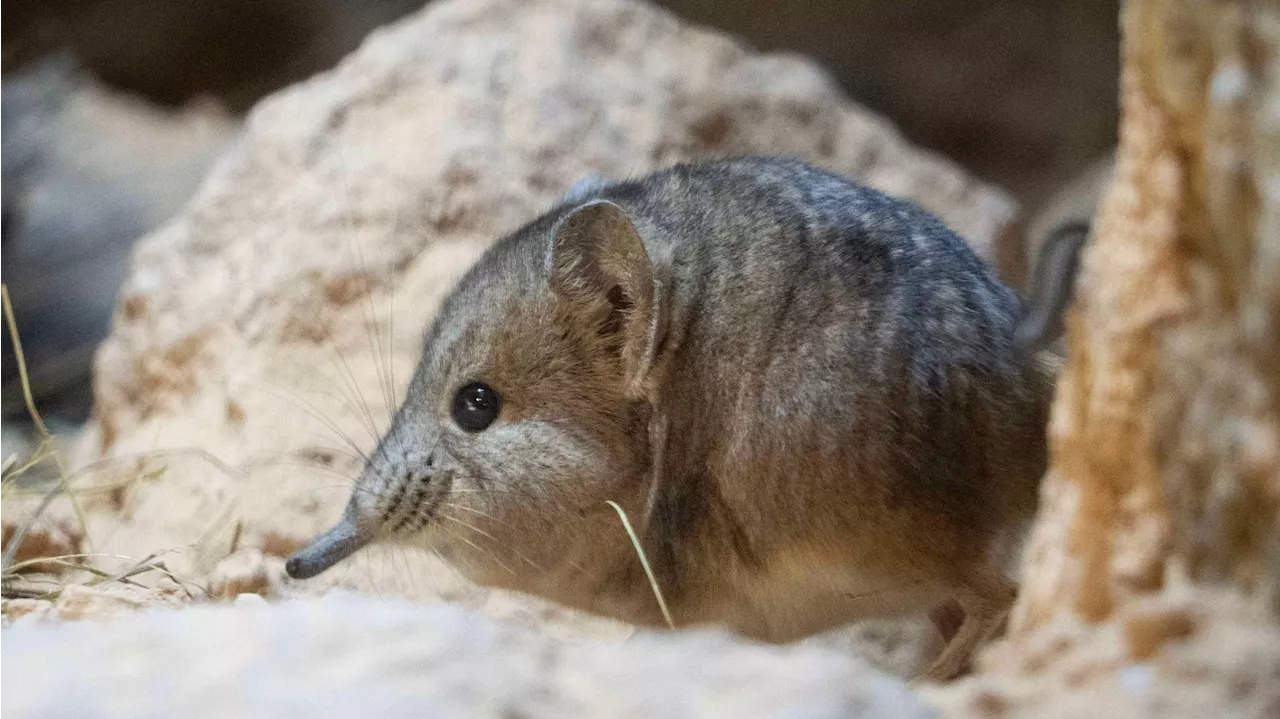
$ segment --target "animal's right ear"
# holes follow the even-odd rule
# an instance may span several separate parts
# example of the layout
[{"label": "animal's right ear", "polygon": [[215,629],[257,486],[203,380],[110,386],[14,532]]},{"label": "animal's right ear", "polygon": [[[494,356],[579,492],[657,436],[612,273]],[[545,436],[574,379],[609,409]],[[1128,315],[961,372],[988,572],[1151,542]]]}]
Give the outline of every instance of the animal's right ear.
[{"label": "animal's right ear", "polygon": [[552,291],[575,305],[604,334],[617,339],[624,368],[627,395],[634,397],[643,396],[643,385],[665,328],[664,290],[636,227],[623,209],[615,203],[602,199],[589,202],[572,210],[559,221],[552,233],[552,245],[548,260],[548,276]]}]

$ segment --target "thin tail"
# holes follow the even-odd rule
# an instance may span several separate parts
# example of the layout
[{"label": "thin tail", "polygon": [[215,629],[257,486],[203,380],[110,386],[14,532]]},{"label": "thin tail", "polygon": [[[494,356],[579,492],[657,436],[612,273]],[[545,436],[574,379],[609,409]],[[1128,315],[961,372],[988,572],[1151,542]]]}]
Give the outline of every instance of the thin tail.
[{"label": "thin tail", "polygon": [[1029,291],[1014,336],[1015,345],[1020,352],[1030,356],[1038,356],[1063,336],[1065,329],[1065,314],[1074,297],[1074,288],[1079,269],[1082,251],[1090,232],[1090,225],[1084,222],[1070,222],[1059,227],[1047,238],[1037,258]]}]

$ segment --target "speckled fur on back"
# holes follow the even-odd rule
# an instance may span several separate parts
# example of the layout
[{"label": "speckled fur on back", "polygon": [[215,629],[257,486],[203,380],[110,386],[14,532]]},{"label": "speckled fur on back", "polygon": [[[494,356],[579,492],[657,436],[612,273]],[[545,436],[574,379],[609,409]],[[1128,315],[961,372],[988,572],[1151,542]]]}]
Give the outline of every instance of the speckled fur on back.
[{"label": "speckled fur on back", "polygon": [[[998,625],[1014,593],[1005,573],[1023,526],[1032,516],[1045,459],[1044,434],[1052,379],[1014,346],[1019,301],[959,237],[922,209],[797,161],[746,158],[675,167],[635,181],[585,184],[568,201],[495,245],[461,281],[440,310],[404,404],[360,480],[343,521],[344,548],[382,539],[430,544],[478,581],[534,593],[580,608],[650,625],[662,620],[634,550],[606,499],[619,503],[633,520],[676,624],[723,623],[752,636],[780,642],[866,616],[927,610],[949,600],[964,608],[965,622],[929,674],[953,675],[976,642]],[[498,420],[481,432],[463,432],[449,414],[456,392],[471,381],[484,382],[503,397]],[[349,551],[308,558],[318,572]]]}]

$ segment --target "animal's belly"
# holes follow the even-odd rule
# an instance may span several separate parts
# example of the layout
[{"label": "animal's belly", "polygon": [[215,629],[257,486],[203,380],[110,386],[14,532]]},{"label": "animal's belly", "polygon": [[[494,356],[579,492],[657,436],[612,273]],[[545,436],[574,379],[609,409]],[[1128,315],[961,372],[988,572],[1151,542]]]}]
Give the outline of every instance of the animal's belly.
[{"label": "animal's belly", "polygon": [[862,619],[903,616],[926,611],[947,598],[947,590],[940,583],[860,576],[838,570],[812,572],[806,575],[765,574],[749,585],[740,588],[734,601],[726,608],[724,622],[743,635],[771,642],[790,642]]}]

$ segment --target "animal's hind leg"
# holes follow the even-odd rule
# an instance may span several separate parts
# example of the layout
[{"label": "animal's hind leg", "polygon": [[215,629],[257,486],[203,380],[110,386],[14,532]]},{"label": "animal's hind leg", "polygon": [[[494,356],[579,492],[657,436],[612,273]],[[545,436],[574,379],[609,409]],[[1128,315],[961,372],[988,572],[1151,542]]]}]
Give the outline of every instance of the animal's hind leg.
[{"label": "animal's hind leg", "polygon": [[936,606],[928,613],[933,624],[941,636],[944,644],[949,643],[957,633],[965,617],[965,612],[958,602],[953,598],[948,598],[941,604]]},{"label": "animal's hind leg", "polygon": [[997,630],[1003,622],[1016,596],[1016,588],[1011,582],[988,569],[982,568],[966,579],[964,584],[956,589],[954,600],[964,612],[964,617],[958,628],[924,675],[928,680],[942,681],[953,678],[962,671],[978,644]]}]

